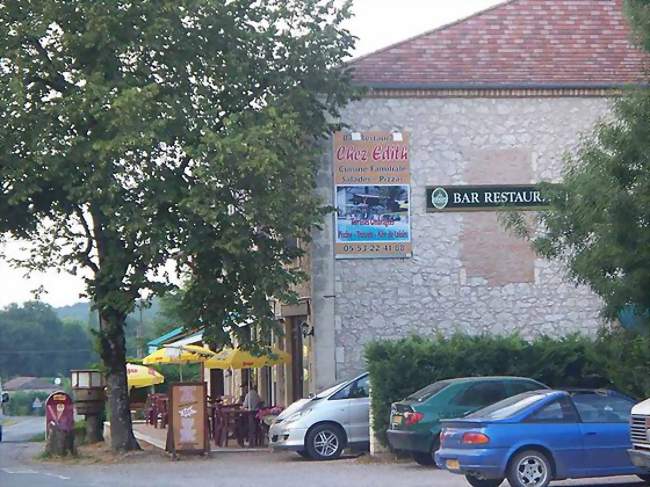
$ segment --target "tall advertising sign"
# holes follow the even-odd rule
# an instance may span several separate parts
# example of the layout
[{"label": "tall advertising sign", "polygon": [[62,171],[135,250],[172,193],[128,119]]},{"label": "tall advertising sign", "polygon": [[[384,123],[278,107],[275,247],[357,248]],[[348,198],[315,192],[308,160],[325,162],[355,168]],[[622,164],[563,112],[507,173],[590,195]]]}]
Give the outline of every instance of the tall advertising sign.
[{"label": "tall advertising sign", "polygon": [[410,178],[409,135],[404,132],[337,132],[334,136],[333,163],[337,217],[336,222],[336,259],[371,258],[409,258],[412,254],[410,215]]}]

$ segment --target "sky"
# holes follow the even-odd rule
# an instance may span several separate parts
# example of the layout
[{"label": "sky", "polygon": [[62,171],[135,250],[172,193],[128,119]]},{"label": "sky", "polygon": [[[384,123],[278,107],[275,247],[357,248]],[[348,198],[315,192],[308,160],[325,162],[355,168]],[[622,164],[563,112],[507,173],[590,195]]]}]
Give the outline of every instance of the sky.
[{"label": "sky", "polygon": [[[353,9],[355,17],[349,21],[348,28],[359,39],[356,48],[355,57],[369,53],[381,48],[462,18],[502,2],[500,0],[354,0]],[[42,286],[48,292],[39,297],[44,301],[55,306],[69,305],[79,301],[84,287],[80,278],[56,272],[33,274],[29,279],[24,276],[24,270],[12,269],[5,260],[0,259],[0,308],[14,302],[20,303],[32,298],[32,290]],[[9,255],[16,255],[21,245],[16,242],[8,242],[5,247],[5,252]]]}]

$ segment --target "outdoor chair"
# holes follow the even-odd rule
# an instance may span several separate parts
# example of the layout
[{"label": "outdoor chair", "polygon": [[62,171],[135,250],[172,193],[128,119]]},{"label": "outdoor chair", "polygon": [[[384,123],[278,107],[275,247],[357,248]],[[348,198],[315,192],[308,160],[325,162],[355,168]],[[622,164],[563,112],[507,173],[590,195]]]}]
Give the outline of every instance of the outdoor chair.
[{"label": "outdoor chair", "polygon": [[154,426],[154,428],[166,428],[168,420],[167,415],[167,394],[154,393],[156,394],[150,394],[145,405],[145,419],[147,423]]},{"label": "outdoor chair", "polygon": [[144,408],[144,417],[146,424],[154,426],[156,425],[156,420],[157,414],[154,396],[156,394],[149,394],[147,397]]},{"label": "outdoor chair", "polygon": [[161,395],[157,400],[157,418],[156,418],[160,425],[160,428],[166,428],[168,424],[168,400],[167,395]]}]

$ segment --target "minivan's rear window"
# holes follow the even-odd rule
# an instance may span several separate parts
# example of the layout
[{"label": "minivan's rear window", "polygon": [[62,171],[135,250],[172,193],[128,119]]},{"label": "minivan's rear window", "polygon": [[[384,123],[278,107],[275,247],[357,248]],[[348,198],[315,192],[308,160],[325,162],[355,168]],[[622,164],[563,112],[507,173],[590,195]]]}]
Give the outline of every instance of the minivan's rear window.
[{"label": "minivan's rear window", "polygon": [[429,385],[413,393],[406,398],[408,400],[414,400],[420,402],[425,400],[429,398],[443,389],[450,384],[448,381],[440,381]]}]

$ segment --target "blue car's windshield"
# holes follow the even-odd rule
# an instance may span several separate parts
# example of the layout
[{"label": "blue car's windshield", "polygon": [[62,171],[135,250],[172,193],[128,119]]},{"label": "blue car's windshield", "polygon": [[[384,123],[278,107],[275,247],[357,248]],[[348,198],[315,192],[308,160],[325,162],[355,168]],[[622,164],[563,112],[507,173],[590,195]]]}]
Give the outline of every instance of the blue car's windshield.
[{"label": "blue car's windshield", "polygon": [[466,416],[466,418],[475,418],[495,419],[504,419],[513,416],[547,395],[543,393],[534,391],[520,394],[503,400],[486,407]]}]

